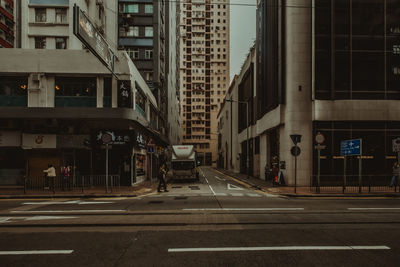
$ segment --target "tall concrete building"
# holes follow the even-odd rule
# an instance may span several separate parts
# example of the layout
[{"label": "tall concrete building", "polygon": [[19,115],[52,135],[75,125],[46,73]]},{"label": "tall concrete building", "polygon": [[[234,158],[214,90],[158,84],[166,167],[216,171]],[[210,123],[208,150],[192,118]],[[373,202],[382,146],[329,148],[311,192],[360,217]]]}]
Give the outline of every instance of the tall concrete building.
[{"label": "tall concrete building", "polygon": [[217,118],[218,108],[224,97],[229,84],[229,0],[225,0],[214,3],[210,0],[186,0],[181,2],[181,19],[180,23],[181,39],[180,43],[181,47],[180,63],[181,69],[181,112],[183,121],[182,126],[183,143],[195,145],[201,163],[207,165],[216,165],[218,155],[217,146],[218,142],[217,125]]},{"label": "tall concrete building", "polygon": [[5,48],[10,48],[14,47],[14,31],[15,33],[14,26],[14,5],[13,0],[0,0],[0,48],[4,47]]}]

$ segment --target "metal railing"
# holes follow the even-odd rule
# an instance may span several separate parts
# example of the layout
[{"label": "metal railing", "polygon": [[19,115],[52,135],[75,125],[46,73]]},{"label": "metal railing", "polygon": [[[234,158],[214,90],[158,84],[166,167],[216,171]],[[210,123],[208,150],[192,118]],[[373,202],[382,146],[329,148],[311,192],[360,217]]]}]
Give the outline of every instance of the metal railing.
[{"label": "metal railing", "polygon": [[390,186],[392,175],[361,175],[361,183],[358,175],[346,175],[346,178],[342,175],[321,175],[319,185],[318,182],[318,177],[314,175],[310,177],[310,191],[318,193],[322,192],[339,193],[389,193],[394,192],[392,193],[400,192],[399,181],[400,183],[398,176],[393,186]]},{"label": "metal railing", "polygon": [[106,175],[80,175],[78,176],[65,178],[61,176],[51,177],[46,178],[45,176],[39,177],[31,177],[21,178],[18,185],[1,186],[0,194],[19,193],[23,190],[24,193],[42,191],[51,191],[55,192],[66,191],[85,192],[85,190],[98,190],[102,191],[103,188],[107,192],[113,192],[120,191],[121,183],[119,175],[108,175],[108,181],[106,181]]}]

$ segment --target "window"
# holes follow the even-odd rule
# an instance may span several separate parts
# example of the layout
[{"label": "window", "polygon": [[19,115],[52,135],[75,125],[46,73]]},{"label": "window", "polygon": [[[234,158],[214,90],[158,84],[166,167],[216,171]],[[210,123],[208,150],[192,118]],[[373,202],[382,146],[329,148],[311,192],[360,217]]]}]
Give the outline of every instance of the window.
[{"label": "window", "polygon": [[128,54],[132,60],[134,59],[138,59],[139,57],[139,49],[137,48],[133,49],[128,49],[127,52]]},{"label": "window", "polygon": [[139,27],[137,26],[129,26],[128,33],[127,31],[126,36],[133,37],[138,37],[139,35]]},{"label": "window", "polygon": [[153,72],[145,72],[144,75],[144,77],[146,81],[153,81]]},{"label": "window", "polygon": [[66,23],[67,21],[67,9],[63,8],[56,8],[56,23]]},{"label": "window", "polygon": [[62,38],[57,37],[56,39],[55,37],[56,43],[56,49],[66,49],[67,47],[67,42],[65,37],[60,37]]},{"label": "window", "polygon": [[145,116],[146,106],[146,97],[144,93],[143,94],[139,86],[136,83],[136,88],[137,88],[135,96],[136,109],[144,116]]},{"label": "window", "polygon": [[120,12],[123,13],[138,13],[139,11],[139,5],[137,4],[121,4],[120,7]]},{"label": "window", "polygon": [[46,47],[46,38],[44,37],[35,37],[35,49],[45,49]]},{"label": "window", "polygon": [[151,4],[146,4],[145,7],[145,13],[148,14],[153,14],[153,5]]},{"label": "window", "polygon": [[153,27],[151,26],[146,26],[145,29],[145,37],[153,37]]},{"label": "window", "polygon": [[153,50],[145,50],[145,59],[152,59],[153,57]]},{"label": "window", "polygon": [[46,22],[46,8],[35,8],[35,22]]}]

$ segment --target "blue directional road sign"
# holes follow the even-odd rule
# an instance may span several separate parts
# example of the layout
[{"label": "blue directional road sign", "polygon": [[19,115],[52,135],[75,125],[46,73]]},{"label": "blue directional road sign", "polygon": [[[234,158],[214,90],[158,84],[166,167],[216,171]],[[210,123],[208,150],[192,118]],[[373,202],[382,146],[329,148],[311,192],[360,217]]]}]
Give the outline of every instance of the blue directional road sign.
[{"label": "blue directional road sign", "polygon": [[362,139],[355,139],[351,140],[346,140],[341,142],[341,155],[344,156],[361,155],[361,149]]},{"label": "blue directional road sign", "polygon": [[148,145],[147,150],[148,153],[154,153],[155,151],[155,146],[153,145]]}]

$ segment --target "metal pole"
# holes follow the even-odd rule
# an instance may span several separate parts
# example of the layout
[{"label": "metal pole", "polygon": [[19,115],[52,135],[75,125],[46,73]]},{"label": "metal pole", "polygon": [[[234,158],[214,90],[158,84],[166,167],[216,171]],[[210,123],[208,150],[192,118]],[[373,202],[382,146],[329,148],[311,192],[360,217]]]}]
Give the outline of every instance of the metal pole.
[{"label": "metal pole", "polygon": [[343,193],[345,192],[346,188],[346,156],[344,156],[344,173],[343,180],[344,178],[343,185]]},{"label": "metal pole", "polygon": [[153,179],[152,174],[153,176],[152,167],[152,161],[153,157],[151,152],[150,155],[150,183],[152,183],[152,177]]},{"label": "metal pole", "polygon": [[249,178],[250,174],[250,157],[249,159],[250,154],[250,150],[249,135],[249,106],[249,102],[248,101],[244,103],[246,103],[247,111],[246,110],[247,118],[247,175]]},{"label": "metal pole", "polygon": [[298,148],[296,143],[295,148],[295,152],[296,150],[295,157],[295,181],[294,192],[296,195],[297,191],[297,148]]},{"label": "metal pole", "polygon": [[232,97],[231,95],[230,102],[230,133],[230,168],[229,166],[228,170],[231,169],[233,161],[232,154],[233,156],[233,142],[232,138],[233,124],[233,119],[232,104]]},{"label": "metal pole", "polygon": [[108,171],[109,173],[108,166],[108,160],[109,162],[108,155],[108,144],[106,144],[106,178],[105,176],[106,182],[106,193],[108,193]]},{"label": "metal pole", "polygon": [[360,149],[359,166],[359,193],[363,192],[362,191],[362,153],[363,155],[362,150],[362,139],[360,142]]},{"label": "metal pole", "polygon": [[318,175],[317,178],[318,176],[317,181],[318,185],[317,189],[317,193],[320,193],[320,154],[321,150],[319,148],[317,149],[318,153],[318,173],[317,173]]}]

